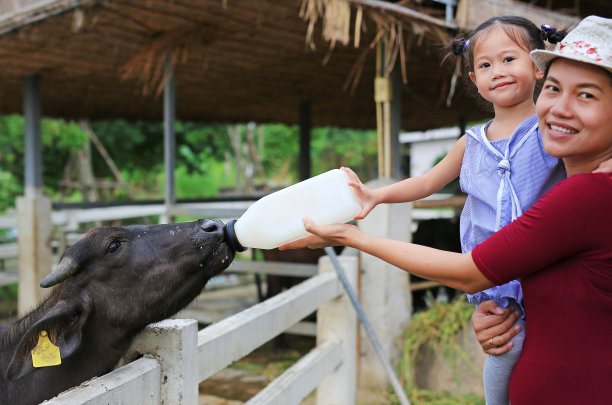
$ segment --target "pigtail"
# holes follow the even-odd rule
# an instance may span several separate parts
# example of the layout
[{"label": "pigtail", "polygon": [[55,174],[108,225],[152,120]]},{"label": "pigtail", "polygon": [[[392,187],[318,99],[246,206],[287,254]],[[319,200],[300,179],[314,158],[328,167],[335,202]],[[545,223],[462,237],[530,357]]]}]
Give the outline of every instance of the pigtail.
[{"label": "pigtail", "polygon": [[459,39],[452,40],[446,48],[446,55],[443,62],[448,59],[453,60],[455,64],[455,68],[451,78],[449,89],[447,96],[446,103],[447,107],[451,106],[452,99],[455,93],[458,78],[462,76],[462,62],[465,62],[467,68],[469,65],[469,56],[464,59],[468,51],[470,40],[469,39],[457,38]]},{"label": "pigtail", "polygon": [[556,44],[562,41],[568,33],[566,29],[558,30],[554,28],[547,24],[542,24],[541,29],[541,36],[544,41],[547,41],[552,44]]},{"label": "pigtail", "polygon": [[450,53],[454,56],[458,57],[463,55],[469,45],[469,39],[461,39],[463,38],[452,40],[449,49]]}]

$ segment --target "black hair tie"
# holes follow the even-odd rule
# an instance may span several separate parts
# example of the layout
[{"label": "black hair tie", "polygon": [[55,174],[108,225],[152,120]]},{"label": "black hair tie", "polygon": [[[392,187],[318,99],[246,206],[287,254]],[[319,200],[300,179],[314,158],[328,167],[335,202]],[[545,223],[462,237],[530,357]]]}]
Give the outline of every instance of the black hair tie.
[{"label": "black hair tie", "polygon": [[546,24],[542,24],[541,27],[542,34],[543,40],[544,40],[548,41],[553,33],[554,30],[553,29],[550,25]]},{"label": "black hair tie", "polygon": [[458,39],[451,42],[451,51],[453,55],[457,56],[461,56],[465,51],[469,44],[469,40]]}]

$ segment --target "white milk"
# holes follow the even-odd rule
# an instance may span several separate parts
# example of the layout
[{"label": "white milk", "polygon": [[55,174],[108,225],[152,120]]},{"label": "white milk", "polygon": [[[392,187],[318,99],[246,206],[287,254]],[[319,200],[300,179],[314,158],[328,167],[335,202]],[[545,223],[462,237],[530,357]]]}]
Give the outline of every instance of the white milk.
[{"label": "white milk", "polygon": [[229,222],[226,227],[226,234],[239,252],[248,247],[264,249],[273,249],[284,243],[290,242],[310,235],[304,228],[302,219],[304,215],[310,216],[317,225],[325,225],[335,223],[343,223],[353,219],[361,210],[360,201],[353,189],[348,185],[349,179],[348,175],[340,169],[334,169],[263,197],[250,206],[246,212],[236,221]]}]

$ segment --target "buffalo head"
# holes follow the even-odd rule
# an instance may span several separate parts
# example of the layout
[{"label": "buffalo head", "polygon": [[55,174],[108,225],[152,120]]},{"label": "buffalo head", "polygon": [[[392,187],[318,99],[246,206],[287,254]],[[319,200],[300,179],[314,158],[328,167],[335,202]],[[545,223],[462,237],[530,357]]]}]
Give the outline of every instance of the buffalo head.
[{"label": "buffalo head", "polygon": [[[44,287],[57,286],[49,297],[34,311],[4,331],[4,337],[2,373],[7,380],[23,381],[24,386],[45,385],[45,378],[53,380],[53,393],[36,396],[36,400],[45,399],[49,396],[92,377],[109,371],[127,348],[135,334],[148,324],[171,316],[183,308],[199,294],[208,280],[228,267],[234,258],[235,252],[225,239],[223,223],[217,221],[199,220],[200,221],[172,224],[98,228],[91,231],[75,244],[66,250],[55,270],[40,285]],[[61,366],[33,369],[31,353],[42,330],[47,333],[51,341],[59,347],[62,360]]]}]

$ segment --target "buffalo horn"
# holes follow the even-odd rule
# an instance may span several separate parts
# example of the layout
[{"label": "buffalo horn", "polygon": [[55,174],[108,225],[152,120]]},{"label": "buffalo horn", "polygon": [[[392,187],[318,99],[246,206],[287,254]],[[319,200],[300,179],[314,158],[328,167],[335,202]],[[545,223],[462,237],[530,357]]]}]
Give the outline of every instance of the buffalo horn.
[{"label": "buffalo horn", "polygon": [[72,258],[68,257],[64,257],[56,267],[39,285],[43,288],[47,288],[57,284],[65,280],[77,272],[78,266],[76,262]]}]

